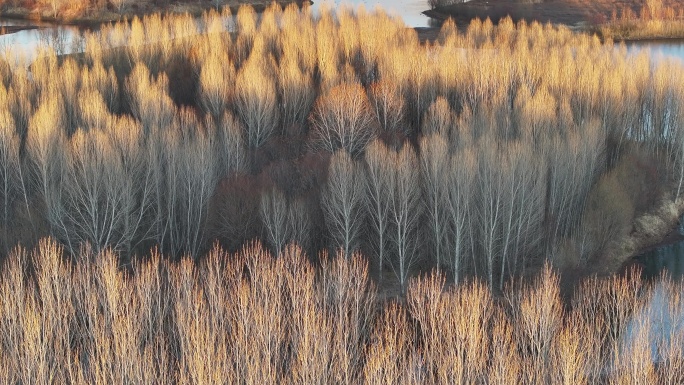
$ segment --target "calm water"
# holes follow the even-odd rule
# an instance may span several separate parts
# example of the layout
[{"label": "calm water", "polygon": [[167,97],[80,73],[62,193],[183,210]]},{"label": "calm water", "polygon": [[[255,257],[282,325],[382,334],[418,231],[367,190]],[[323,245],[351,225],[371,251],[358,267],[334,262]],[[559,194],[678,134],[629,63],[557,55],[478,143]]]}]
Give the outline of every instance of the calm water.
[{"label": "calm water", "polygon": [[[660,273],[664,271],[668,272],[671,277],[679,279],[684,277],[684,240],[674,243],[659,247],[649,251],[637,257],[638,261],[643,264],[645,275],[650,278],[657,277]],[[680,224],[678,230],[680,234],[684,234],[684,225]],[[680,219],[680,223],[684,223],[684,217]]]},{"label": "calm water", "polygon": [[[5,51],[5,49],[10,49],[16,53],[25,55],[30,58],[37,48],[43,46],[51,46],[59,53],[64,53],[77,52],[82,50],[82,43],[81,32],[78,27],[68,26],[57,26],[46,24],[42,25],[38,24],[39,29],[25,30],[0,36],[0,51]],[[14,20],[0,20],[0,26],[21,26],[25,25],[34,26],[38,23],[32,21]]]},{"label": "calm water", "polygon": [[[34,30],[27,30],[0,36],[0,51],[9,48],[22,52],[30,57],[37,47],[44,45],[52,46],[59,53],[67,53],[81,51],[83,44],[79,28],[66,26],[42,25],[40,29]],[[431,19],[421,13],[429,7],[426,0],[314,0],[313,11],[316,12],[323,7],[329,7],[336,8],[346,4],[355,7],[363,5],[368,11],[380,7],[390,14],[400,17],[407,26],[420,28],[431,27]],[[671,58],[684,61],[684,40],[676,41],[648,41],[636,42],[627,44],[628,52],[637,52],[648,49],[656,60]],[[35,22],[16,20],[0,20],[0,26],[25,25],[35,25]]]},{"label": "calm water", "polygon": [[400,16],[408,26],[415,27],[430,27],[430,19],[421,13],[429,8],[426,0],[345,0],[341,1],[323,0],[314,0],[313,9],[315,12],[322,6],[330,6],[337,7],[341,5],[349,5],[358,6],[363,5],[367,10],[371,10],[376,7],[380,7],[390,14]]},{"label": "calm water", "polygon": [[634,42],[626,44],[628,52],[634,53],[646,50],[650,53],[651,57],[656,60],[669,59],[676,59],[684,63],[684,40],[676,40],[672,41],[664,40],[648,40],[646,41]]},{"label": "calm water", "polygon": [[[633,345],[640,337],[646,336],[650,342],[651,358],[652,362],[660,362],[664,359],[659,355],[659,346],[668,346],[673,336],[684,332],[684,308],[671,306],[675,301],[669,297],[670,293],[663,288],[661,284],[657,284],[650,296],[645,307],[636,312],[628,323],[623,339],[622,344],[622,350],[631,350]],[[656,278],[665,272],[675,280],[684,279],[684,241],[662,246],[636,257],[644,266],[644,273],[647,278]],[[680,234],[684,234],[684,226],[680,225],[678,229]],[[683,48],[679,47],[680,53]]]},{"label": "calm water", "polygon": [[[43,25],[39,30],[26,30],[0,36],[0,51],[10,48],[26,55],[30,58],[39,46],[51,45],[58,54],[82,51],[83,41],[78,27],[66,26]],[[400,17],[410,27],[429,27],[430,18],[424,16],[421,12],[429,8],[426,0],[321,0],[314,2],[312,8],[315,13],[322,7],[330,7],[335,8],[344,5],[349,5],[356,7],[363,5],[369,11],[379,7],[383,8],[390,14]],[[35,22],[16,20],[0,20],[0,26],[10,26],[35,25]]]}]

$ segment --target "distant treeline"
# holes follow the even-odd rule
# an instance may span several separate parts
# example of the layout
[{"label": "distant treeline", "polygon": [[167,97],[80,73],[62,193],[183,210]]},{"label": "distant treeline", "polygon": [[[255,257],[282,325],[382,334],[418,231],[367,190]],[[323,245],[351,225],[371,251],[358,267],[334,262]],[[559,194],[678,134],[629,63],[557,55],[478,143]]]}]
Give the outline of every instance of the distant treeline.
[{"label": "distant treeline", "polygon": [[153,16],[127,24],[115,24],[87,37],[85,53],[63,57],[47,52],[29,66],[13,63],[9,55],[0,64],[0,239],[6,253],[17,244],[32,245],[45,235],[55,237],[72,256],[87,245],[95,253],[112,248],[125,262],[154,248],[171,257],[202,256],[216,240],[231,251],[258,238],[275,254],[293,241],[313,256],[325,248],[349,256],[358,250],[368,257],[378,280],[392,271],[403,291],[411,274],[436,267],[448,273],[450,282],[477,275],[500,289],[510,277],[538,270],[548,260],[558,267],[580,268],[613,263],[617,240],[635,231],[650,235],[662,230],[663,222],[650,213],[657,209],[677,216],[673,200],[681,194],[684,177],[684,70],[676,64],[651,62],[647,55],[627,55],[625,49],[559,27],[474,21],[464,34],[447,21],[435,43],[420,44],[415,31],[383,13],[343,10],[312,17],[310,8],[272,7],[258,17],[252,8],[241,8],[234,23],[228,14],[207,13],[200,22],[189,16]]}]

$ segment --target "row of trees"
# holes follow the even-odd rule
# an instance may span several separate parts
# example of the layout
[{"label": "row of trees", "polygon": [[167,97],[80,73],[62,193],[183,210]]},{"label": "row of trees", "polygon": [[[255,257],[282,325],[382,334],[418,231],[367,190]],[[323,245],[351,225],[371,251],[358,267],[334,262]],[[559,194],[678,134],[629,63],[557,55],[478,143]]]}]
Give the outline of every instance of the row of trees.
[{"label": "row of trees", "polygon": [[[395,151],[376,139],[366,148],[364,158],[356,162],[345,150],[339,150],[332,156],[327,183],[322,194],[322,203],[332,243],[347,255],[366,246],[376,261],[379,273],[384,270],[383,264],[389,261],[404,288],[412,267],[418,264],[424,255],[428,255],[437,268],[449,268],[456,284],[465,272],[484,276],[490,284],[502,287],[507,277],[524,273],[530,256],[555,254],[558,240],[573,237],[582,221],[582,209],[592,184],[599,172],[598,164],[603,151],[602,142],[592,138],[598,128],[590,126],[592,130],[570,140],[557,139],[546,154],[535,154],[535,147],[525,142],[513,142],[503,146],[492,139],[485,139],[487,145],[450,151],[447,140],[442,134],[436,133],[421,137],[417,153],[408,142]],[[595,245],[583,244],[583,259],[599,250],[590,248]],[[583,239],[587,242],[601,242],[605,239]],[[544,223],[554,226],[545,229]],[[364,240],[364,229],[369,230]]]},{"label": "row of trees", "polygon": [[675,385],[684,382],[682,306],[682,285],[664,278],[651,285],[644,284],[636,271],[622,277],[588,278],[578,288],[567,307],[561,301],[558,276],[547,266],[527,284],[507,287],[504,301],[497,301],[486,284],[477,281],[445,289],[445,277],[437,273],[410,280],[405,302],[379,301],[364,260],[359,256],[329,258],[323,255],[318,269],[297,247],[287,247],[277,259],[256,244],[232,255],[216,247],[198,263],[187,259],[173,263],[156,254],[144,261],[134,261],[125,272],[118,267],[118,256],[108,251],[97,255],[86,249],[66,261],[57,242],[45,239],[33,251],[15,250],[4,260],[0,276],[0,359],[3,363],[0,381],[7,383],[60,383],[203,384],[220,383],[243,384],[274,383],[310,384],[471,383],[541,385],[613,383]]},{"label": "row of trees", "polygon": [[[683,178],[684,70],[673,63],[651,63],[647,55],[631,56],[622,48],[557,27],[476,21],[462,34],[448,21],[436,42],[421,44],[414,32],[381,12],[343,10],[312,17],[309,9],[272,7],[258,18],[253,9],[241,7],[234,24],[228,14],[207,13],[200,24],[189,16],[154,16],[127,24],[116,24],[86,38],[87,51],[78,57],[58,57],[48,51],[28,67],[5,60],[0,67],[0,170],[2,239],[6,252],[18,242],[31,243],[45,235],[55,236],[74,255],[86,244],[96,252],[111,248],[128,258],[154,247],[172,256],[201,255],[216,238],[232,248],[259,237],[276,253],[293,241],[311,251],[341,249],[346,257],[360,251],[372,258],[377,276],[392,270],[404,291],[412,273],[431,265],[449,271],[454,283],[472,275],[483,277],[490,285],[502,288],[508,278],[538,268],[544,260],[581,267],[607,253],[614,237],[629,233],[634,216],[652,209],[659,200],[679,196]],[[617,171],[637,167],[645,170],[630,181]],[[650,183],[650,196],[640,184]]]}]

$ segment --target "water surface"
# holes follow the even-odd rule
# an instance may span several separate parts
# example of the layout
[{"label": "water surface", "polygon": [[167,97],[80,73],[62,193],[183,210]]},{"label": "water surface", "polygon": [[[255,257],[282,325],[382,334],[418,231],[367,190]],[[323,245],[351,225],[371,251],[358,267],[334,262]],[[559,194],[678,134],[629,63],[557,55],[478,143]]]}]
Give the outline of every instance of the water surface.
[{"label": "water surface", "polygon": [[646,50],[650,53],[651,58],[655,60],[672,59],[678,60],[684,63],[684,39],[671,40],[650,40],[638,41],[626,43],[627,50],[631,53],[635,53]]},{"label": "water surface", "polygon": [[[684,277],[684,241],[679,241],[658,247],[648,251],[637,257],[637,260],[644,266],[644,275],[648,278],[654,278],[660,275],[661,273],[666,272],[673,278],[680,279]],[[684,229],[683,218],[680,219],[680,225],[677,230],[680,235],[684,235]]]},{"label": "water surface", "polygon": [[430,18],[421,13],[430,8],[426,0],[345,0],[341,1],[337,0],[314,0],[313,9],[315,13],[321,6],[331,6],[334,8],[344,5],[349,5],[356,7],[362,5],[368,10],[372,10],[377,7],[384,9],[387,13],[401,17],[406,25],[412,27],[430,27]]}]

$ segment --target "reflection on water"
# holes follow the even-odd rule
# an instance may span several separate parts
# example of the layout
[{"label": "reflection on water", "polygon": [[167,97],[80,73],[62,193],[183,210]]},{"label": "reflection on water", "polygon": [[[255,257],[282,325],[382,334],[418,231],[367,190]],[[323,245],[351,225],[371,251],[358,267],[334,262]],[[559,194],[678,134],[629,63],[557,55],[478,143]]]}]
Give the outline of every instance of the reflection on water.
[{"label": "reflection on water", "polygon": [[[626,351],[632,351],[639,348],[640,341],[648,341],[652,361],[658,363],[664,360],[661,348],[669,346],[671,341],[684,333],[684,307],[672,305],[679,303],[675,298],[683,293],[677,293],[678,290],[667,290],[665,285],[658,283],[646,299],[646,306],[637,310],[629,322],[623,336],[621,350]],[[666,272],[675,281],[684,279],[684,240],[656,248],[637,257],[638,261],[644,266],[644,274],[646,278],[655,278]],[[684,235],[684,228],[680,219],[679,233]],[[678,287],[674,286],[670,289]]]},{"label": "reflection on water", "polygon": [[[0,35],[0,51],[4,52],[9,49],[16,55],[23,55],[29,59],[33,58],[37,50],[41,47],[52,47],[57,54],[63,54],[83,51],[84,41],[82,36],[82,32],[79,28],[72,26],[53,26],[40,26],[36,29],[24,30],[9,34]],[[4,21],[3,25],[23,25],[17,23]]]},{"label": "reflection on water", "polygon": [[684,40],[646,40],[644,41],[640,41],[627,43],[626,45],[628,52],[633,53],[641,52],[645,50],[649,52],[651,57],[656,60],[671,59],[675,59],[684,62]]},{"label": "reflection on water", "polygon": [[[83,40],[81,31],[75,26],[57,26],[45,24],[34,30],[26,30],[0,36],[0,51],[9,48],[32,57],[38,47],[47,45],[53,47],[59,54],[77,52],[83,49]],[[323,7],[338,8],[342,6],[358,7],[362,5],[370,12],[378,6],[390,14],[401,18],[407,26],[419,28],[436,27],[439,23],[421,13],[428,8],[427,0],[315,0],[312,9],[315,15]],[[684,40],[654,40],[633,42],[625,44],[629,53],[635,53],[647,50],[655,60],[672,59],[684,61]],[[7,26],[36,25],[36,21],[12,20],[0,19],[0,26]]]},{"label": "reflection on water", "polygon": [[[84,40],[80,29],[73,26],[59,26],[44,24],[37,29],[25,30],[10,34],[0,35],[0,52],[4,52],[8,48],[31,59],[33,58],[37,49],[42,46],[50,46],[59,54],[78,52],[83,50]],[[314,2],[312,9],[315,15],[323,6],[337,8],[343,5],[349,5],[356,7],[363,5],[369,12],[379,6],[390,14],[400,17],[410,27],[432,27],[431,19],[421,13],[428,8],[427,0],[322,0]],[[6,20],[0,20],[0,26],[34,26],[38,23],[33,21],[17,20]]]},{"label": "reflection on water", "polygon": [[316,12],[320,7],[325,6],[336,8],[345,5],[351,5],[355,7],[362,5],[368,10],[372,10],[379,6],[387,12],[387,13],[401,17],[407,26],[414,27],[431,27],[430,18],[421,13],[429,8],[427,0],[333,0],[314,0],[313,11]]},{"label": "reflection on water", "polygon": [[647,277],[657,277],[661,272],[666,271],[674,278],[681,278],[684,274],[684,242],[678,242],[673,244],[660,247],[644,254],[638,258],[644,267],[644,272]]},{"label": "reflection on water", "polygon": [[[655,278],[664,271],[668,272],[672,278],[679,279],[684,277],[684,240],[678,242],[662,246],[649,251],[637,257],[637,259],[644,267],[644,275],[648,278]],[[680,224],[679,229],[679,234],[684,234],[684,225]],[[681,224],[684,220],[684,216],[680,221]]]},{"label": "reflection on water", "polygon": [[[647,305],[637,310],[627,324],[622,339],[620,347],[623,356],[628,356],[645,348],[645,353],[649,355],[652,362],[661,364],[667,357],[667,348],[677,341],[682,341],[681,336],[684,331],[684,308],[675,305],[677,302],[676,297],[680,294],[667,289],[665,285],[659,284],[652,291],[646,301]],[[618,367],[610,368],[614,370],[621,370],[618,363]]]}]

